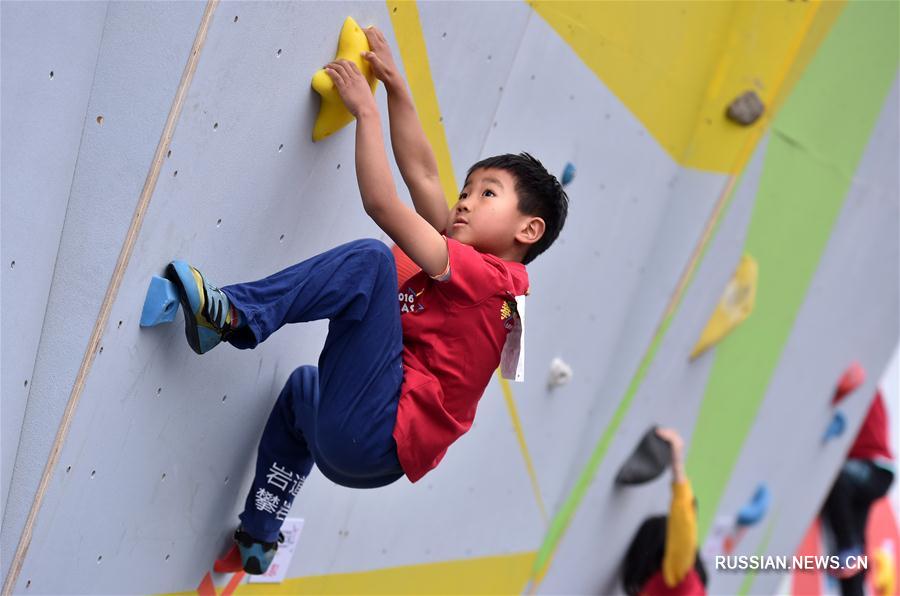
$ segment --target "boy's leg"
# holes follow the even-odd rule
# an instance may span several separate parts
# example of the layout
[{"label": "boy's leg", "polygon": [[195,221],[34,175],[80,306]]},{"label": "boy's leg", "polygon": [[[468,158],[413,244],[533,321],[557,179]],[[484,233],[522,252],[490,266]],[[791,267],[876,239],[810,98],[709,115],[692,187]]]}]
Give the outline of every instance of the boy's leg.
[{"label": "boy's leg", "polygon": [[397,278],[395,261],[388,247],[378,242],[368,260],[369,273],[364,291],[365,299],[353,304],[360,305],[358,317],[331,318],[327,337],[319,359],[320,392],[315,408],[316,464],[324,474],[338,484],[355,488],[369,488],[387,485],[403,476],[393,435],[396,420],[400,388],[403,380],[403,337],[397,298]]},{"label": "boy's leg", "polygon": [[[253,348],[284,324],[324,319],[352,322],[359,322],[368,310],[370,297],[385,254],[394,260],[388,247],[378,240],[366,239],[346,243],[257,281],[232,285],[221,288],[240,313],[241,327],[228,336],[228,341],[239,348]],[[396,273],[391,292],[396,307]]]},{"label": "boy's leg", "polygon": [[[320,367],[300,367],[291,375],[272,412],[260,443],[255,477],[241,519],[247,532],[260,541],[273,542],[300,486],[294,481],[308,476],[313,460],[327,477],[344,486],[367,488],[389,484],[403,476],[392,435],[402,377],[402,334],[396,295],[396,272],[392,255],[384,244],[370,240],[355,250],[369,253],[365,258],[368,270],[357,277],[366,282],[354,288],[345,288],[345,294],[355,296],[354,302],[331,321],[327,338],[319,360]],[[290,489],[285,495],[285,475],[291,480]],[[281,511],[287,498],[289,505]]]},{"label": "boy's leg", "polygon": [[302,433],[299,419],[312,416],[313,405],[318,395],[318,374],[315,366],[302,366],[295,370],[285,384],[272,410],[260,441],[258,449],[255,476],[247,497],[244,510],[240,517],[243,529],[257,540],[264,542],[276,542],[282,524],[288,513],[294,498],[309,474],[313,463],[313,456],[309,445],[311,440]]}]

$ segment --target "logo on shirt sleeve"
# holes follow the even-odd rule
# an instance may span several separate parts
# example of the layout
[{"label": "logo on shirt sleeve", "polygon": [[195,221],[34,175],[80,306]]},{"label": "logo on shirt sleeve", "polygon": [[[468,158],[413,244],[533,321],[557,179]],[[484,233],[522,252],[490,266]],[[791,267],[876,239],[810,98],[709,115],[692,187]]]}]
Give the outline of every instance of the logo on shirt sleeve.
[{"label": "logo on shirt sleeve", "polygon": [[401,306],[400,310],[401,314],[410,312],[415,313],[423,311],[425,307],[416,299],[424,292],[424,288],[418,292],[415,292],[409,285],[405,290],[401,290],[398,295],[399,302]]},{"label": "logo on shirt sleeve", "polygon": [[515,300],[504,300],[500,308],[500,318],[507,330],[511,330],[515,325],[514,316],[517,312]]}]

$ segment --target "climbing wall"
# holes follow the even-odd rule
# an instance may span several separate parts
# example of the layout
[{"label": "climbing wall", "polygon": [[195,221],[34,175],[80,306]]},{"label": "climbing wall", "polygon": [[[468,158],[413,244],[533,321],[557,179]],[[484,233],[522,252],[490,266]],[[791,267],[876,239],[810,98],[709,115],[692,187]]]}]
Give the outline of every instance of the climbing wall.
[{"label": "climbing wall", "polygon": [[[327,329],[323,322],[285,328],[251,352],[221,347],[201,358],[187,348],[181,322],[144,330],[137,325],[147,284],[173,258],[186,258],[220,284],[254,279],[359,236],[387,239],[361,209],[354,168],[353,124],[315,145],[309,140],[320,100],[308,85],[313,73],[332,58],[345,17],[383,29],[409,85],[451,200],[471,163],[497,153],[530,151],[557,175],[574,163],[569,221],[556,244],[530,266],[526,384],[492,381],[482,398],[475,424],[426,478],[365,492],[338,487],[314,471],[291,510],[306,521],[284,584],[237,586],[246,593],[615,593],[623,551],[643,517],[666,511],[668,477],[637,488],[614,488],[615,472],[651,423],[676,426],[688,443],[687,470],[698,498],[701,543],[764,482],[773,497],[765,517],[742,537],[737,553],[793,554],[825,494],[898,341],[898,139],[897,4],[769,3],[370,3],[1,3],[2,13],[2,377],[2,526],[0,552],[6,594],[194,592],[205,578],[226,591],[229,578],[207,572],[226,546],[248,487],[256,442],[278,391],[295,366],[315,362]],[[743,254],[752,256],[760,267],[755,308],[749,318],[716,346],[693,360],[689,356]],[[867,368],[867,382],[846,400],[847,432],[823,445],[832,387],[851,360]],[[773,593],[783,576],[714,572],[710,562],[711,593]],[[763,118],[744,128],[724,119],[725,105],[749,88],[767,104]],[[548,363],[559,356],[574,369],[571,383],[548,388]],[[375,98],[387,118],[386,95],[379,85]],[[396,168],[397,193],[410,200]]]}]

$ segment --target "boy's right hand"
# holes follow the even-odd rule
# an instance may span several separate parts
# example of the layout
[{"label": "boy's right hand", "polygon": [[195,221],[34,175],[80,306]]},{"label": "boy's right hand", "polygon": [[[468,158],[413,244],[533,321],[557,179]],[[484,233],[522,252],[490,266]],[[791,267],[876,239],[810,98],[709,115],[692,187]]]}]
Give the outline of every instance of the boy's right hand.
[{"label": "boy's right hand", "polygon": [[383,33],[376,26],[371,26],[363,30],[368,40],[371,51],[362,53],[362,55],[369,63],[376,78],[382,81],[387,86],[392,83],[398,75],[397,69],[390,49]]}]

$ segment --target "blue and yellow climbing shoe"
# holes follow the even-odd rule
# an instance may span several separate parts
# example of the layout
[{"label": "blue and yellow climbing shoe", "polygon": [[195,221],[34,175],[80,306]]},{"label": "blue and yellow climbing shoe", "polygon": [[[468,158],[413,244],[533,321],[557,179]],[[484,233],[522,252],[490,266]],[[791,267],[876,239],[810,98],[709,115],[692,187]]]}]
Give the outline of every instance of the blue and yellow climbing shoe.
[{"label": "blue and yellow climbing shoe", "polygon": [[167,266],[166,277],[176,286],[184,315],[186,337],[191,348],[198,354],[206,353],[227,337],[233,328],[232,324],[237,318],[237,314],[225,293],[208,282],[199,271],[183,261],[175,260]]},{"label": "blue and yellow climbing shoe", "polygon": [[246,573],[253,575],[260,575],[266,572],[274,558],[279,544],[284,542],[284,536],[280,531],[276,542],[264,542],[256,540],[239,526],[234,535],[234,539],[240,554],[242,567]]}]

